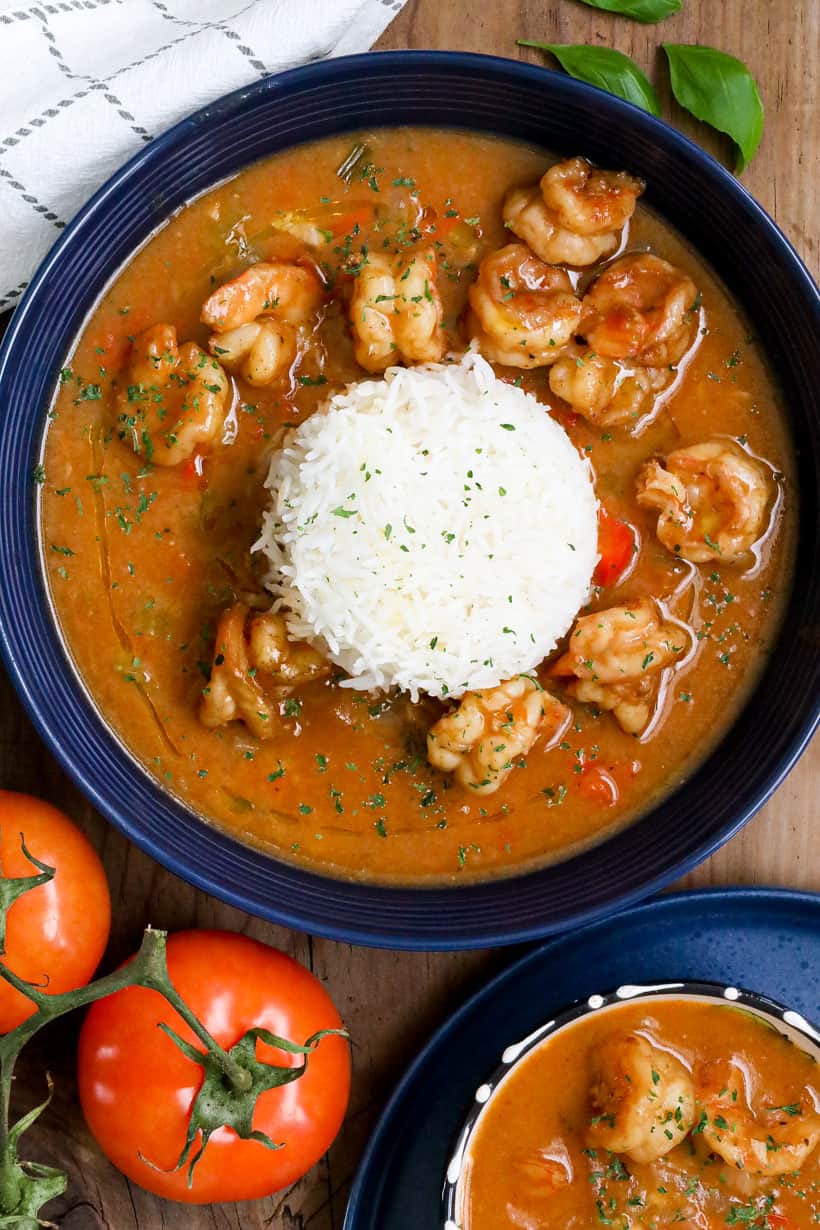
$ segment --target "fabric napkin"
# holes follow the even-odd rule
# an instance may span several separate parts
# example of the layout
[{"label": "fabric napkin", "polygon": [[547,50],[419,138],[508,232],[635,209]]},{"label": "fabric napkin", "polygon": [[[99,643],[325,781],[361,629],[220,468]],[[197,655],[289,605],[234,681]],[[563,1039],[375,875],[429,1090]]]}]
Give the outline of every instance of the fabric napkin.
[{"label": "fabric napkin", "polygon": [[177,120],[223,94],[270,73],[308,61],[368,49],[406,0],[40,0],[0,0],[0,313],[17,302],[35,268],[75,212],[127,158]]}]

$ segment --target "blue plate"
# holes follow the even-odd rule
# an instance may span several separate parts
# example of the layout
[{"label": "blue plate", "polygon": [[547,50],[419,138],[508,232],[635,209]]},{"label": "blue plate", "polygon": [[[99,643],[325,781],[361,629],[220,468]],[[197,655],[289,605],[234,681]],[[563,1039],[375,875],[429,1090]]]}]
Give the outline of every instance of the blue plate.
[{"label": "blue plate", "polygon": [[534,950],[500,974],[458,1010],[432,1038],[401,1081],[374,1132],[351,1190],[343,1230],[437,1230],[441,1225],[441,1196],[450,1150],[481,1083],[494,1070],[506,1045],[525,1037],[574,1002],[630,982],[639,985],[684,980],[730,985],[757,992],[788,1006],[815,1023],[820,1013],[820,895],[774,890],[727,889],[672,894],[597,923]]},{"label": "blue plate", "polygon": [[[741,827],[774,790],[802,751],[820,715],[820,658],[816,630],[820,624],[818,492],[820,488],[820,420],[816,363],[820,302],[810,278],[784,236],[730,174],[673,129],[625,102],[560,74],[515,62],[461,53],[383,53],[324,62],[265,79],[210,106],[156,139],[107,183],[78,216],[43,263],[7,332],[0,362],[0,646],[19,694],[46,743],[93,803],[133,841],[181,877],[243,909],[282,924],[341,940],[399,948],[450,949],[521,942],[582,923],[647,896],[704,859]],[[116,271],[175,209],[254,160],[301,142],[387,124],[446,125],[494,132],[639,173],[649,181],[645,199],[712,261],[765,340],[798,445],[800,535],[796,563],[798,579],[767,668],[752,699],[719,746],[685,784],[640,821],[596,847],[541,871],[480,884],[425,888],[382,887],[331,879],[278,861],[206,823],[163,790],[117,740],[73,673],[49,605],[37,542],[35,486],[31,479],[57,374],[85,317]]]}]

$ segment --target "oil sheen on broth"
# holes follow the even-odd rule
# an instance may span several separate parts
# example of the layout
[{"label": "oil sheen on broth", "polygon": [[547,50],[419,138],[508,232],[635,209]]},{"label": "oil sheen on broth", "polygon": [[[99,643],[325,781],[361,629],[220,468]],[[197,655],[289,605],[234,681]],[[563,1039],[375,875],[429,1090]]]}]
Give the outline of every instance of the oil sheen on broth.
[{"label": "oil sheen on broth", "polygon": [[[563,856],[624,824],[683,781],[731,721],[768,651],[791,570],[790,449],[778,398],[757,341],[716,277],[679,238],[639,203],[627,227],[604,239],[600,261],[549,273],[519,242],[527,221],[505,226],[501,209],[512,188],[536,184],[552,159],[522,144],[453,131],[395,129],[303,146],[255,165],[180,211],[122,270],[91,315],[61,375],[37,478],[41,497],[43,550],[54,606],[69,650],[95,702],[129,749],[157,780],[201,815],[247,840],[332,874],[388,880],[452,880],[502,875]],[[602,516],[599,563],[587,613],[604,611],[614,633],[626,619],[659,619],[624,693],[572,646],[544,664],[534,682],[568,719],[503,769],[499,788],[473,790],[428,761],[428,733],[455,707],[446,701],[343,690],[322,665],[269,695],[260,738],[251,719],[204,726],[198,717],[224,655],[215,641],[226,610],[238,610],[239,651],[249,652],[242,619],[271,606],[250,553],[269,494],[262,486],[284,429],[303,422],[333,392],[368,375],[350,304],[363,271],[384,251],[406,271],[408,253],[429,252],[439,317],[437,347],[462,352],[472,336],[491,361],[501,352],[490,327],[551,278],[584,303],[568,310],[574,339],[536,366],[493,362],[497,376],[535,395],[592,465]],[[229,410],[216,441],[162,440],[163,457],[139,433],[151,394],[136,362],[146,328],[172,324],[180,343],[198,343],[178,371],[205,363],[201,397],[219,400],[224,380]],[[285,307],[267,301],[238,340],[261,339],[260,350],[220,371],[235,337],[224,343],[200,320],[204,302],[257,261],[294,263],[318,280],[322,324],[288,321]],[[621,332],[650,319],[608,302],[620,269],[632,289],[670,277],[673,292],[689,296],[681,330],[654,328],[652,367],[616,364],[618,389],[631,374],[639,410],[618,417],[574,380],[619,352]],[[714,505],[699,532],[707,547],[690,563],[662,506],[677,449]],[[744,465],[761,477],[763,496],[735,556],[715,535],[730,525]],[[267,383],[248,362],[274,363],[292,346],[288,377]],[[707,443],[730,472],[726,484],[700,475],[715,459],[684,451]],[[353,144],[366,147],[344,182],[336,173]],[[160,342],[148,366],[169,364]],[[675,269],[644,264],[647,250]],[[683,626],[682,644],[669,646],[669,631]]]}]

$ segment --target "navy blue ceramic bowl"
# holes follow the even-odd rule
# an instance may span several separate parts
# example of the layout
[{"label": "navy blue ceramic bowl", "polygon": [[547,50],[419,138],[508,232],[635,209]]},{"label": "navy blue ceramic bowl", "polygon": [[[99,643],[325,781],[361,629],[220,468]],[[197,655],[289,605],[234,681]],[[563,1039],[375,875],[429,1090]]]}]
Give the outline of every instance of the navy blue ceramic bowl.
[{"label": "navy blue ceramic bowl", "polygon": [[[818,472],[820,436],[815,365],[820,318],[817,290],[786,239],[731,175],[675,131],[628,104],[557,73],[501,59],[446,53],[410,52],[370,55],[314,64],[257,83],[202,110],[148,146],[98,192],[46,259],[12,321],[0,360],[0,641],[13,681],[46,743],[96,806],[135,842],[183,878],[259,916],[333,938],[400,948],[448,949],[509,943],[543,936],[626,905],[658,889],[706,857],[748,821],[796,761],[818,720]],[[85,693],[66,655],[48,601],[39,554],[33,473],[55,377],[85,315],[119,267],[177,207],[253,161],[288,146],[332,134],[388,124],[457,126],[501,134],[627,169],[647,179],[646,201],[690,240],[720,273],[764,340],[784,394],[798,451],[800,533],[795,587],[769,663],[751,700],[720,745],[680,789],[629,829],[566,862],[529,874],[482,884],[424,889],[372,886],[335,880],[278,862],[207,824],[163,791],[120,745]]]}]

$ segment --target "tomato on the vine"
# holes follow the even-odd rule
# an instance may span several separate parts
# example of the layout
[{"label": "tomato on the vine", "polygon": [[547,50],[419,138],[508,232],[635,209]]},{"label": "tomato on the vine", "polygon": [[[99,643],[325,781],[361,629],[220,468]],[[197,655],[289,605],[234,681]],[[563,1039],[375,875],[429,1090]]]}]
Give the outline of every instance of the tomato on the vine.
[{"label": "tomato on the vine", "polygon": [[[103,954],[110,929],[110,897],[102,863],[88,840],[61,811],[29,795],[0,790],[0,863],[4,880],[38,876],[38,869],[23,853],[21,835],[27,850],[42,863],[56,869],[52,879],[23,893],[9,907],[6,918],[5,964],[17,975],[51,994],[72,990],[89,982]],[[0,1034],[10,1031],[33,1013],[36,1005],[4,981],[0,981]]]},{"label": "tomato on the vine", "polygon": [[[340,1036],[323,1037],[308,1058],[306,1072],[291,1083],[264,1091],[256,1101],[251,1124],[282,1148],[272,1150],[257,1141],[241,1139],[231,1126],[215,1130],[195,1167],[189,1189],[186,1164],[175,1170],[185,1144],[191,1108],[203,1081],[203,1069],[157,1027],[162,1021],[201,1052],[202,1044],[172,1006],[155,991],[132,986],[92,1005],[80,1032],[78,1073],[81,1105],[91,1131],[108,1158],[133,1181],[166,1198],[192,1203],[234,1201],[263,1197],[296,1181],[323,1155],[339,1131],[347,1106],[350,1082],[349,1043]],[[341,1020],[327,992],[312,974],[290,957],[241,934],[199,930],[175,933],[167,941],[168,972],[174,987],[219,1045],[229,1051],[249,1029],[260,1027],[300,1045],[320,1030],[340,1028]],[[256,1058],[281,1067],[300,1067],[305,1059],[256,1040]]]}]

